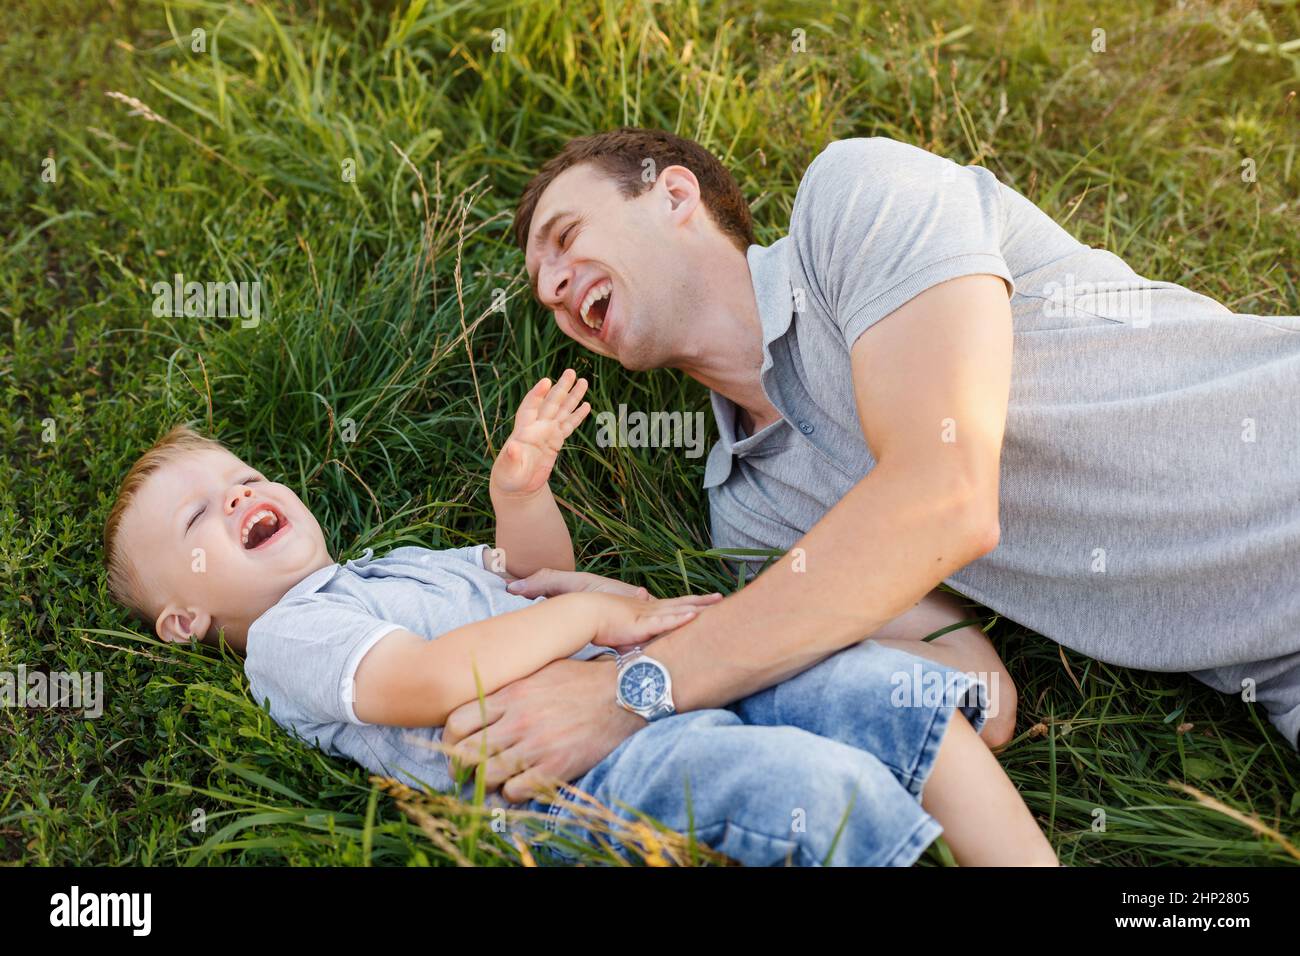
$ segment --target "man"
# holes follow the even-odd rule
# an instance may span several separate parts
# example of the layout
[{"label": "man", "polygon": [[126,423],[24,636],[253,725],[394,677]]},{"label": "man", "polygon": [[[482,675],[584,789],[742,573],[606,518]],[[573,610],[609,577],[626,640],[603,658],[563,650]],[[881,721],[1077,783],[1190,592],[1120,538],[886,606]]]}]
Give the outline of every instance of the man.
[{"label": "man", "polygon": [[[1260,702],[1294,748],[1300,719],[1300,318],[1243,316],[1178,285],[1143,279],[1111,253],[1081,245],[1021,195],[978,166],[964,167],[901,142],[878,138],[833,142],[809,165],[796,195],[788,236],[758,247],[743,196],[723,166],[699,145],[661,131],[625,128],[570,142],[527,186],[514,229],[536,296],[571,338],[631,370],[676,367],[710,388],[720,436],[705,467],[715,546],[789,549],[782,559],[707,615],[654,643],[651,657],[671,679],[671,699],[657,703],[680,710],[721,705],[781,681],[844,646],[892,630],[920,637],[935,620],[960,620],[935,589],[940,582],[1061,644],[1118,665],[1192,673],[1210,686]],[[559,662],[489,698],[485,721],[474,706],[452,714],[447,731],[469,761],[488,737],[489,781],[519,800],[544,778],[573,776],[612,749],[644,719],[615,704],[615,665]]]}]

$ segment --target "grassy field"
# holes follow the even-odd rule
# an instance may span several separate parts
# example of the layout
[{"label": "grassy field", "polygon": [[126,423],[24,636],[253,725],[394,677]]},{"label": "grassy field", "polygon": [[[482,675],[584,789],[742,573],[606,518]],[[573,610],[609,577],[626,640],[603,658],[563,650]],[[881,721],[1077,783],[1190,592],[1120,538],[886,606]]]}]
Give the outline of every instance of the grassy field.
[{"label": "grassy field", "polygon": [[[1182,283],[1245,313],[1298,314],[1300,11],[1296,4],[923,2],[896,9],[873,3],[518,2],[337,4],[16,0],[1,27],[0,418],[0,667],[103,673],[106,711],[95,721],[65,710],[0,710],[0,860],[30,864],[511,864],[522,858],[471,806],[384,791],[361,770],[298,745],[251,701],[238,659],[159,645],[110,604],[101,573],[99,535],[114,487],[132,458],[173,422],[194,421],[299,493],[320,519],[336,558],[402,545],[463,546],[489,533],[488,468],[526,386],[569,365],[592,378],[594,408],[708,409],[705,392],[667,372],[634,377],[570,344],[533,302],[508,230],[514,200],[534,169],[570,137],[625,123],[666,128],[704,142],[731,167],[751,201],[761,243],[782,236],[802,170],[830,139],[883,133],[992,169],[1089,244],[1111,248],[1143,275]],[[1020,726],[1002,761],[1068,865],[1296,864],[1300,829],[1300,762],[1258,708],[1220,696],[1185,676],[1135,673],[1090,661],[989,614],[991,631],[1021,689]],[[556,488],[567,509],[581,565],[667,591],[736,586],[708,547],[701,458],[598,446],[587,427],[561,460]],[[155,317],[151,286],[178,273],[191,280],[261,280],[262,319]],[[941,844],[923,862],[949,862]]]}]

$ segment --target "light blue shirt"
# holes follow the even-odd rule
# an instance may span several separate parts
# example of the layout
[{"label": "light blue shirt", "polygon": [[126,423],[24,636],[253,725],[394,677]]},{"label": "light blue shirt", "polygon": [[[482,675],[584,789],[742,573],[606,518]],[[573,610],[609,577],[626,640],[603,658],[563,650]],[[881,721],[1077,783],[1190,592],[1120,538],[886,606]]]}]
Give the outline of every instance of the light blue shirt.
[{"label": "light blue shirt", "polygon": [[[369,548],[361,558],[323,568],[306,577],[249,627],[244,668],[253,697],[260,704],[267,701],[274,721],[330,755],[348,758],[377,774],[395,777],[412,786],[426,785],[439,791],[453,788],[445,757],[437,748],[442,728],[407,728],[367,723],[358,718],[353,707],[353,680],[360,661],[371,648],[392,631],[403,629],[430,640],[462,626],[532,605],[536,600],[508,593],[504,579],[483,565],[484,545],[438,551],[419,547],[400,547],[375,560]],[[573,657],[585,660],[601,652],[590,644]]]}]

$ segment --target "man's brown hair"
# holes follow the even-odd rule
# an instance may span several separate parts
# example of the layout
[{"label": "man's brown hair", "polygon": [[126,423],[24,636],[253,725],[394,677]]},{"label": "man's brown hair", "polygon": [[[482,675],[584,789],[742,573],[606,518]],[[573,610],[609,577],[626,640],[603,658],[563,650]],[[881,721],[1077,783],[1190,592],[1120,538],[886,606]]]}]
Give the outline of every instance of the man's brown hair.
[{"label": "man's brown hair", "polygon": [[625,199],[635,198],[654,186],[652,178],[648,183],[643,177],[647,159],[652,160],[654,173],[673,165],[680,165],[690,170],[699,182],[703,204],[720,229],[744,253],[754,241],[753,223],[747,203],[734,177],[711,152],[695,142],[662,130],[633,127],[621,127],[614,130],[570,140],[557,155],[545,163],[525,188],[517,207],[513,225],[514,239],[521,251],[525,251],[531,222],[540,197],[553,180],[567,169],[582,163],[590,163],[614,182]]},{"label": "man's brown hair", "polygon": [[177,425],[157,441],[136,460],[125,476],[105,523],[103,543],[103,551],[109,589],[113,599],[130,610],[142,621],[152,626],[153,622],[144,591],[145,586],[129,556],[120,552],[118,540],[123,517],[144,484],[160,467],[187,452],[201,450],[222,450],[225,446],[183,425]]}]

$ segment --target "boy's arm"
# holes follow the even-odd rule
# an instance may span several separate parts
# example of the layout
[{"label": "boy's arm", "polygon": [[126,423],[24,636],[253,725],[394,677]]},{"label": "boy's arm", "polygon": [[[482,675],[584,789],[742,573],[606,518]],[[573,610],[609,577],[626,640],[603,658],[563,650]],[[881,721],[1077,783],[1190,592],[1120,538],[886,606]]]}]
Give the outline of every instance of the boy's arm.
[{"label": "boy's arm", "polygon": [[379,641],[362,659],[357,668],[353,685],[355,715],[364,722],[400,726],[441,726],[452,709],[477,697],[475,672],[485,695],[556,660],[574,654],[592,639],[598,622],[599,602],[586,600],[591,595],[561,595],[522,609],[455,629],[432,641],[406,630],[396,630]]},{"label": "boy's arm", "polygon": [[494,464],[490,480],[490,494],[496,516],[496,538],[497,560],[504,556],[504,570],[514,577],[525,577],[543,568],[574,570],[575,560],[568,528],[547,483],[563,442],[590,412],[590,403],[580,403],[588,384],[571,370],[566,370],[553,386],[549,379],[541,379],[525,397],[516,416],[515,427]]},{"label": "boy's arm", "polygon": [[[490,492],[496,519],[495,551],[484,555],[490,570],[504,570],[514,577],[526,577],[543,568],[571,571],[576,567],[571,538],[565,521],[548,485],[529,495],[515,495],[502,491],[492,481]],[[504,567],[492,566],[494,561],[504,560]]]},{"label": "boy's arm", "polygon": [[450,711],[477,698],[480,686],[486,696],[558,659],[573,655],[591,641],[616,647],[645,642],[692,619],[699,611],[719,600],[721,595],[694,595],[670,600],[654,601],[605,593],[563,594],[521,609],[457,628],[432,641],[403,629],[389,633],[364,655],[353,678],[353,712],[363,722],[408,727],[443,725]]}]

